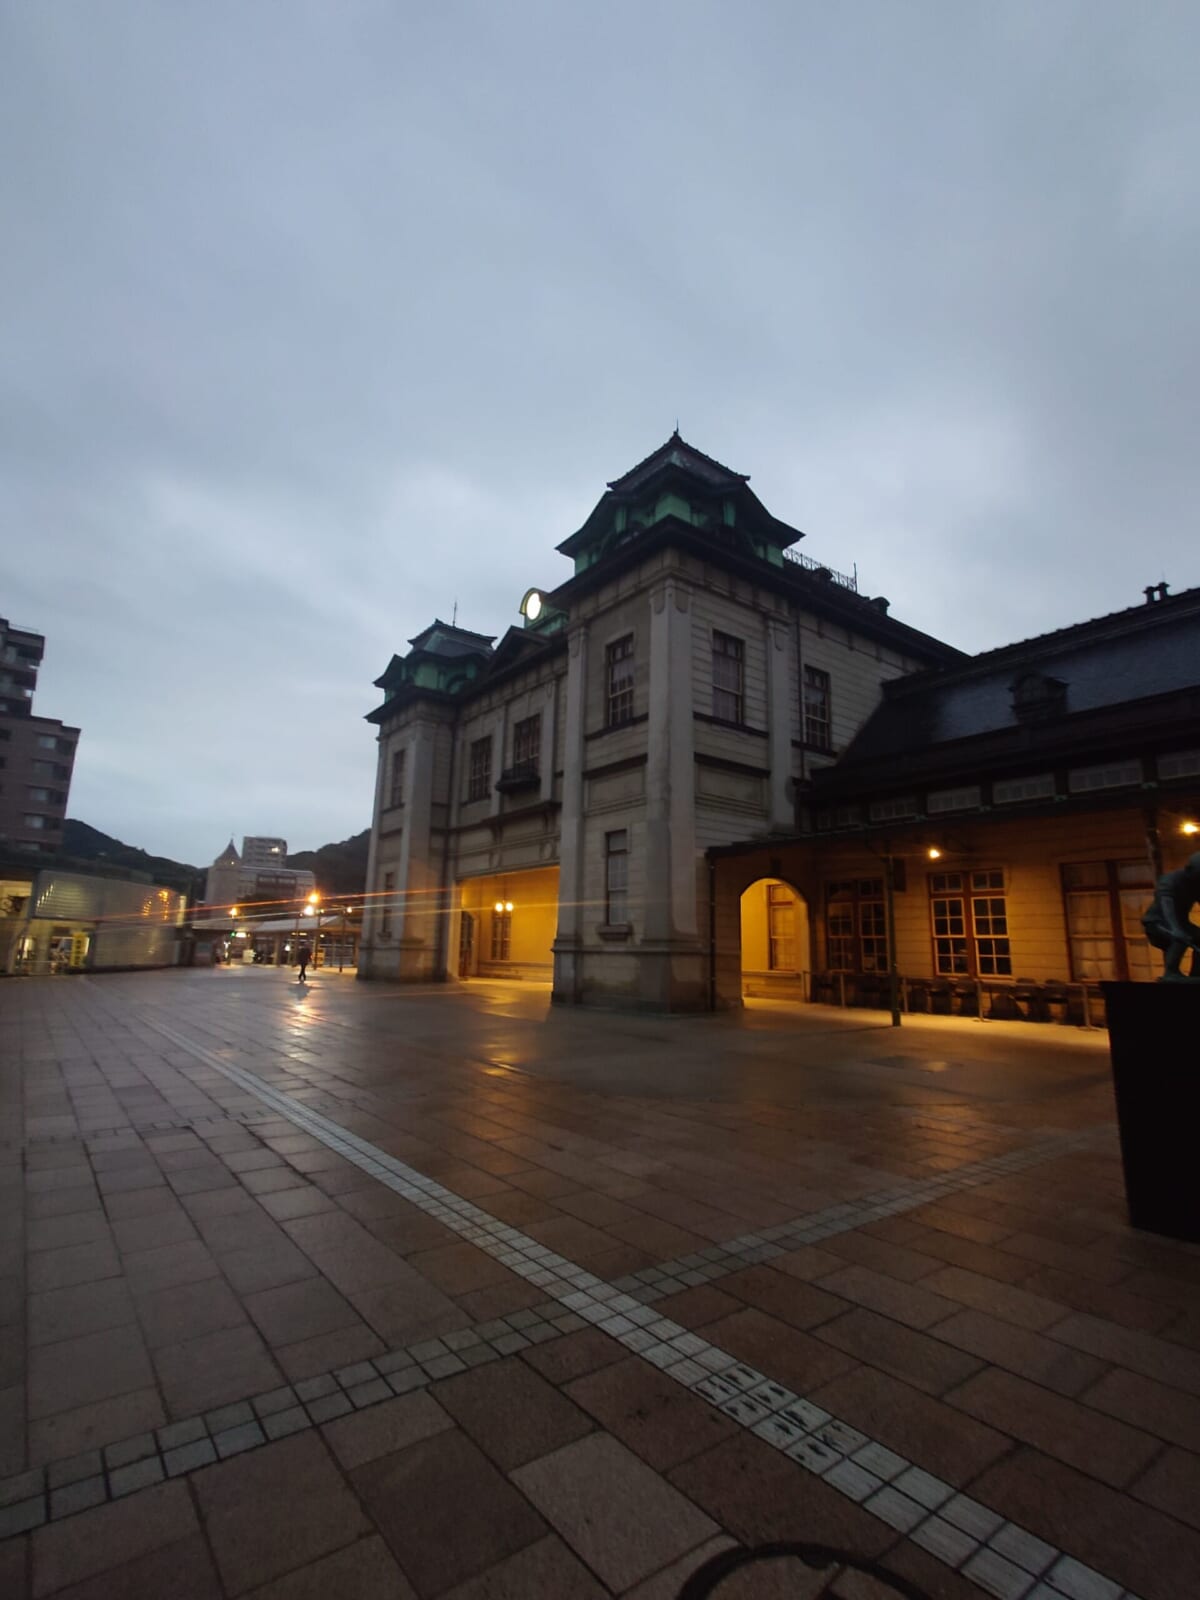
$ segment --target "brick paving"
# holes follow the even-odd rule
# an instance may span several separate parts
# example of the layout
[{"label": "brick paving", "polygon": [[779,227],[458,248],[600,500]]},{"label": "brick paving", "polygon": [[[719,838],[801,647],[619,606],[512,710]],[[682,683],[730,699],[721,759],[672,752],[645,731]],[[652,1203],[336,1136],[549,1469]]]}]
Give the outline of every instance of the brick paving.
[{"label": "brick paving", "polygon": [[[402,991],[319,977],[306,993],[272,970],[10,982],[0,988],[0,1591],[6,1596],[364,1596],[673,1599],[696,1568],[770,1540],[838,1546],[877,1572],[835,1579],[834,1595],[887,1594],[886,1572],[929,1596],[1166,1600],[1200,1591],[1200,1251],[1126,1226],[1103,1037],[930,1018],[894,1033],[865,1018],[752,1005],[741,1018],[659,1019],[549,1013],[540,990]],[[720,1579],[716,1600],[807,1592],[818,1581],[793,1552]]]}]

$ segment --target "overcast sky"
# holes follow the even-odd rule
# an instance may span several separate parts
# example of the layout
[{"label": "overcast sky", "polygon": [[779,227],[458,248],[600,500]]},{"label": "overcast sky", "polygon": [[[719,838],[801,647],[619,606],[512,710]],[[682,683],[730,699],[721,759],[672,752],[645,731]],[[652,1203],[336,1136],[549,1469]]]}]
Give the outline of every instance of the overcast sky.
[{"label": "overcast sky", "polygon": [[492,634],[505,630],[525,589],[569,575],[554,546],[581,524],[606,484],[680,428],[686,439],[743,473],[773,511],[807,532],[804,548],[891,598],[894,616],[973,650],[1139,602],[1145,583],[1198,583],[1200,7],[1190,3],[926,0],[629,3],[172,0],[0,0],[0,614],[48,636],[35,710],[83,727],[69,814],[152,851],[206,864],[233,833],[285,833],[294,850],[349,836],[371,821],[374,679],[434,614]]}]

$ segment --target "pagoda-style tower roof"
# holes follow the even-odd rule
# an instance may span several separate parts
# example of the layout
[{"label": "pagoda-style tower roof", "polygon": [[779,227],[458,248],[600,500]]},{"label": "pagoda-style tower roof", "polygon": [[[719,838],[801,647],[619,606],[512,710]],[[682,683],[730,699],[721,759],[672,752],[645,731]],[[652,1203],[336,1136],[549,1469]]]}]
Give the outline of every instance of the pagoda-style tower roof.
[{"label": "pagoda-style tower roof", "polygon": [[644,533],[673,520],[690,531],[780,565],[783,551],[803,537],[803,533],[772,515],[749,487],[749,475],[733,470],[687,443],[676,430],[664,444],[621,476],[608,483],[607,490],[581,528],[556,548],[574,560],[577,574]]}]

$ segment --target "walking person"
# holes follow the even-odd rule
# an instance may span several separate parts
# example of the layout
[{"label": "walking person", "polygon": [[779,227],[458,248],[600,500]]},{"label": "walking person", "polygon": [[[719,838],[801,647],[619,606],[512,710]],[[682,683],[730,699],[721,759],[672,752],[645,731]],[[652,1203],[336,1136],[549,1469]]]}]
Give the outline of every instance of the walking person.
[{"label": "walking person", "polygon": [[306,940],[300,943],[297,953],[297,958],[299,970],[298,979],[299,983],[305,983],[307,967],[312,958],[311,948]]}]

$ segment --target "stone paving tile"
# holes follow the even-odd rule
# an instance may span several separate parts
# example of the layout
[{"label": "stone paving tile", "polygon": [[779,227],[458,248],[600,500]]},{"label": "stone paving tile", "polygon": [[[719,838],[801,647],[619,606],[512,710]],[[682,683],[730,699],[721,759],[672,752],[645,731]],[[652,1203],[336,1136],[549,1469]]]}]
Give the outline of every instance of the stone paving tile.
[{"label": "stone paving tile", "polygon": [[1200,1456],[1186,1450],[1171,1448],[1162,1454],[1132,1485],[1131,1492],[1139,1499],[1200,1530]]},{"label": "stone paving tile", "polygon": [[222,1330],[247,1325],[247,1319],[241,1303],[226,1283],[220,1279],[204,1279],[136,1295],[137,1315],[148,1349],[154,1349]]},{"label": "stone paving tile", "polygon": [[514,1480],[563,1538],[600,1578],[619,1593],[720,1532],[710,1519],[623,1446],[605,1435],[591,1435],[515,1471]]},{"label": "stone paving tile", "polygon": [[1200,1395],[1200,1352],[1189,1350],[1146,1333],[1116,1327],[1096,1317],[1083,1314],[1073,1314],[1057,1322],[1053,1329],[1053,1336],[1063,1342],[1151,1379],[1194,1395]]},{"label": "stone paving tile", "polygon": [[244,1307],[269,1343],[277,1346],[288,1345],[358,1323],[359,1319],[353,1307],[329,1282],[319,1276],[244,1295]]},{"label": "stone paving tile", "polygon": [[983,1362],[942,1342],[941,1324],[932,1337],[860,1308],[823,1325],[818,1332],[819,1338],[863,1363],[888,1373],[929,1394],[942,1395],[980,1370]]},{"label": "stone paving tile", "polygon": [[107,1329],[33,1348],[29,1357],[28,1410],[32,1421],[124,1394],[150,1383],[154,1375],[140,1334],[131,1326]]},{"label": "stone paving tile", "polygon": [[616,1340],[592,1327],[586,1327],[542,1346],[531,1347],[521,1353],[521,1359],[554,1384],[560,1385],[599,1369],[625,1360],[628,1352]]},{"label": "stone paving tile", "polygon": [[321,1441],[311,1431],[200,1470],[190,1481],[205,1521],[223,1583],[233,1594],[257,1587],[372,1531],[366,1518]]},{"label": "stone paving tile", "polygon": [[814,1403],[893,1450],[910,1458],[953,1484],[967,1483],[983,1468],[1011,1451],[1011,1442],[1004,1434],[884,1373],[860,1366],[809,1394]]},{"label": "stone paving tile", "polygon": [[33,1595],[38,1598],[117,1569],[167,1545],[175,1545],[198,1532],[198,1523],[187,1489],[181,1484],[159,1484],[129,1499],[112,1502],[38,1529],[32,1535]]},{"label": "stone paving tile", "polygon": [[611,1591],[601,1585],[557,1536],[551,1535],[529,1546],[447,1592],[441,1600],[542,1600],[605,1600]]},{"label": "stone paving tile", "polygon": [[428,1392],[421,1390],[327,1422],[322,1429],[324,1437],[343,1468],[348,1471],[384,1456],[398,1452],[417,1442],[454,1426],[454,1420],[440,1402],[447,1386],[438,1389],[439,1400],[435,1400]]},{"label": "stone paving tile", "polygon": [[650,1365],[634,1357],[567,1384],[566,1394],[653,1468],[662,1472],[736,1434],[736,1423]]},{"label": "stone paving tile", "polygon": [[125,1325],[136,1321],[133,1302],[126,1284],[122,1278],[111,1278],[94,1283],[81,1284],[30,1295],[28,1303],[28,1332],[31,1345],[53,1344],[66,1339]]},{"label": "stone paving tile", "polygon": [[351,1473],[353,1484],[406,1575],[424,1600],[476,1575],[545,1536],[546,1524],[468,1438],[451,1429],[364,1465]]},{"label": "stone paving tile", "polygon": [[1182,1596],[1200,1593],[1200,1534],[1175,1520],[1029,1448],[1023,1448],[986,1471],[971,1487],[972,1495],[1049,1542],[1059,1543],[1068,1529],[1071,1555],[1124,1585],[1143,1600],[1182,1600]]},{"label": "stone paving tile", "polygon": [[416,1594],[390,1554],[384,1541],[372,1535],[298,1570],[252,1591],[247,1600],[417,1600]]},{"label": "stone paving tile", "polygon": [[120,1261],[114,1246],[109,1241],[101,1240],[41,1252],[30,1256],[27,1269],[29,1289],[33,1294],[117,1276],[120,1272]]},{"label": "stone paving tile", "polygon": [[1109,1370],[1095,1385],[1079,1396],[1086,1404],[1192,1451],[1200,1452],[1200,1399],[1118,1368]]},{"label": "stone paving tile", "polygon": [[201,1536],[195,1535],[184,1540],[156,1549],[114,1568],[56,1593],[55,1600],[146,1600],[150,1597],[170,1596],[170,1600],[222,1600],[222,1590],[205,1541]]},{"label": "stone paving tile", "polygon": [[437,1386],[437,1402],[501,1469],[507,1472],[588,1433],[593,1426],[588,1415],[516,1356],[466,1372]]},{"label": "stone paving tile", "polygon": [[62,1460],[156,1427],[166,1421],[159,1392],[154,1387],[146,1387],[34,1421],[29,1424],[29,1459],[39,1464]]},{"label": "stone paving tile", "polygon": [[990,1363],[1065,1395],[1078,1395],[1105,1371],[1103,1362],[1067,1347],[1053,1339],[1022,1329],[981,1312],[966,1310],[936,1325],[935,1337]]},{"label": "stone paving tile", "polygon": [[856,1362],[823,1341],[755,1310],[747,1310],[705,1327],[704,1338],[749,1364],[767,1373],[800,1394],[806,1394],[828,1380],[851,1369]]},{"label": "stone paving tile", "polygon": [[1033,1331],[1045,1331],[1062,1319],[1065,1308],[1053,1301],[971,1271],[953,1267],[946,1267],[922,1281],[922,1287],[958,1303],[949,1305],[947,1315],[966,1305]]},{"label": "stone paving tile", "polygon": [[276,1387],[283,1379],[255,1331],[245,1325],[158,1347],[153,1356],[162,1390],[173,1417],[181,1418]]},{"label": "stone paving tile", "polygon": [[356,1320],[350,1324],[311,1338],[277,1348],[274,1355],[287,1378],[293,1382],[324,1373],[345,1364],[384,1353],[384,1343],[362,1322]]}]

